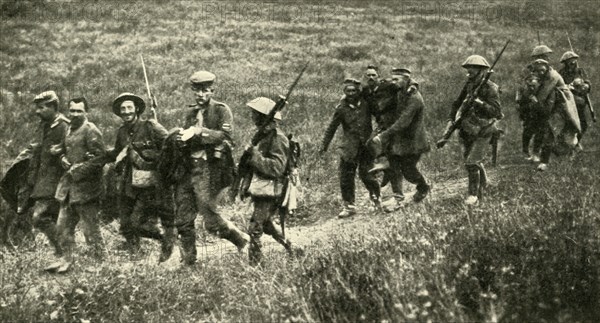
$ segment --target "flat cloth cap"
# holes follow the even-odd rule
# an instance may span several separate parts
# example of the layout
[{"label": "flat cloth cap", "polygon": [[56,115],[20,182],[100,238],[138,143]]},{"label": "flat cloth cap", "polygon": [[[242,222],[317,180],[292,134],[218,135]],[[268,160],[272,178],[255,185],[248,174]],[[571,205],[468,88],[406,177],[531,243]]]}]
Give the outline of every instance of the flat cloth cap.
[{"label": "flat cloth cap", "polygon": [[216,77],[213,73],[207,71],[201,70],[203,71],[198,71],[192,74],[190,78],[190,83],[193,85],[197,84],[195,85],[211,84],[215,81]]},{"label": "flat cloth cap", "polygon": [[113,102],[112,107],[113,113],[120,116],[120,108],[121,104],[125,101],[133,101],[136,108],[136,114],[142,114],[146,107],[144,100],[140,97],[132,93],[125,92],[120,94]]},{"label": "flat cloth cap", "polygon": [[36,96],[35,97],[33,101],[35,103],[48,103],[56,101],[58,104],[59,100],[57,94],[53,91],[46,91],[41,93]]},{"label": "flat cloth cap", "polygon": [[[264,97],[259,97],[257,98],[252,100],[247,103],[246,105],[256,111],[262,114],[267,115],[271,112],[276,103],[272,100],[268,98]],[[279,111],[274,114],[274,119],[278,120],[282,120],[282,116],[280,112]]]},{"label": "flat cloth cap", "polygon": [[410,75],[411,73],[409,69],[407,68],[392,68],[391,73],[393,75]]}]

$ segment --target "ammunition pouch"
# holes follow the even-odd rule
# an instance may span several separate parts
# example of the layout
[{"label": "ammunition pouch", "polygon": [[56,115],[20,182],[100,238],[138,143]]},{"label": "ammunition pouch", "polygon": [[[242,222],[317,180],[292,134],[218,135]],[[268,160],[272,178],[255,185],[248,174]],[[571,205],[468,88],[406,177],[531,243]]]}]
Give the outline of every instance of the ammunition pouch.
[{"label": "ammunition pouch", "polygon": [[253,175],[248,188],[248,193],[252,196],[257,197],[261,197],[280,198],[283,194],[284,184],[281,180],[277,179],[268,179],[261,176],[255,173]]}]

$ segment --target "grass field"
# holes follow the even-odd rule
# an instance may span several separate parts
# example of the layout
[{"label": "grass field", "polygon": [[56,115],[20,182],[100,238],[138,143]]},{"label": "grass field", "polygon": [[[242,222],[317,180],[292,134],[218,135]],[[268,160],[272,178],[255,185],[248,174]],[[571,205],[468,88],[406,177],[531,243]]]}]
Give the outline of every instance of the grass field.
[{"label": "grass field", "polygon": [[[187,80],[194,71],[205,68],[218,75],[216,99],[231,105],[235,120],[235,142],[239,148],[247,144],[253,131],[245,102],[254,97],[282,95],[305,61],[311,63],[284,113],[283,127],[302,143],[304,204],[291,224],[303,228],[306,235],[324,219],[334,218],[339,210],[337,160],[334,150],[320,160],[317,153],[322,133],[341,94],[340,82],[347,76],[361,77],[366,64],[379,65],[385,78],[393,66],[410,67],[427,104],[426,125],[431,143],[440,134],[451,103],[458,94],[466,76],[460,65],[466,56],[478,53],[491,60],[507,39],[512,40],[492,79],[501,86],[505,134],[501,143],[500,166],[493,171],[495,182],[483,204],[473,210],[462,207],[462,190],[441,194],[420,205],[411,205],[391,215],[368,215],[355,219],[365,224],[360,230],[334,232],[321,244],[308,245],[308,255],[299,261],[285,261],[283,253],[271,252],[263,269],[249,267],[246,260],[235,255],[210,257],[193,269],[154,265],[153,261],[131,261],[112,251],[105,263],[95,264],[85,256],[73,272],[57,277],[39,271],[48,260],[50,248],[41,237],[16,249],[0,250],[0,321],[297,321],[598,321],[600,317],[600,179],[598,129],[593,123],[583,141],[585,151],[574,159],[556,158],[547,173],[539,173],[520,156],[520,125],[513,102],[516,80],[538,38],[555,51],[551,61],[557,69],[560,55],[568,49],[567,30],[593,85],[600,84],[597,63],[600,53],[600,12],[594,1],[553,1],[385,2],[244,2],[156,1],[152,2],[80,1],[3,1],[0,31],[0,160],[5,167],[31,139],[31,131],[37,121],[30,102],[39,91],[56,90],[63,104],[70,98],[85,95],[93,108],[89,119],[103,131],[106,144],[111,146],[120,120],[110,112],[110,103],[120,92],[146,93],[139,56],[143,53],[152,89],[159,101],[159,119],[168,129],[180,125],[186,105],[194,102]],[[449,187],[464,175],[458,141],[453,141],[443,150],[435,150],[423,157],[420,168],[436,189]],[[238,203],[232,211],[237,222],[244,223],[246,207]],[[592,87],[592,102],[600,102],[598,92]],[[361,186],[360,204],[367,199]]]}]

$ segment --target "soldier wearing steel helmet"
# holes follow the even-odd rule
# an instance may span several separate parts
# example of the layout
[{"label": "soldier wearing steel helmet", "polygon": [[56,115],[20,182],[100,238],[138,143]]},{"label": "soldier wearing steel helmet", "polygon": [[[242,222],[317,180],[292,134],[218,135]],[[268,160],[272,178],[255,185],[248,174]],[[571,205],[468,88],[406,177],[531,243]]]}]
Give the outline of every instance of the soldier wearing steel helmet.
[{"label": "soldier wearing steel helmet", "polygon": [[[552,68],[546,60],[538,59],[532,63],[534,76],[535,75],[540,79],[540,87],[535,95],[539,111],[541,111],[542,119],[539,120],[543,124],[544,130],[544,139],[541,154],[540,164],[536,167],[539,171],[543,171],[547,170],[552,152],[563,153],[561,147],[576,145],[576,138],[570,134],[580,131],[580,126],[573,95],[558,72]],[[564,120],[561,126],[553,126],[551,118],[554,115]]]},{"label": "soldier wearing steel helmet", "polygon": [[[499,98],[498,86],[489,80],[481,86],[477,98],[474,98],[473,106],[469,107],[458,126],[461,140],[464,149],[463,154],[465,166],[468,173],[468,195],[464,202],[468,205],[473,205],[478,203],[487,184],[487,177],[483,162],[489,147],[489,143],[491,138],[497,130],[495,125],[496,121],[503,118]],[[477,55],[472,55],[465,60],[461,66],[467,70],[467,81],[458,97],[454,102],[450,113],[447,128],[451,127],[463,103],[469,100],[470,96],[481,81],[490,66],[484,57]]]},{"label": "soldier wearing steel helmet", "polygon": [[284,132],[279,128],[278,123],[282,118],[281,113],[276,111],[273,120],[265,126],[267,116],[276,104],[273,100],[264,97],[260,97],[250,101],[245,105],[252,110],[252,122],[264,132],[257,135],[262,139],[254,146],[249,145],[246,149],[250,157],[249,164],[252,170],[252,180],[248,192],[252,198],[254,210],[250,219],[249,229],[250,241],[248,250],[250,265],[257,265],[262,261],[261,242],[261,236],[265,233],[271,236],[286,249],[289,255],[298,253],[300,249],[292,247],[291,242],[284,237],[282,233],[273,223],[273,218],[280,211],[286,169],[288,162],[289,141]]},{"label": "soldier wearing steel helmet", "polygon": [[583,69],[578,66],[578,61],[579,55],[572,51],[567,51],[562,56],[560,61],[564,66],[559,70],[559,74],[563,77],[564,82],[570,86],[571,91],[574,95],[581,126],[581,131],[578,135],[579,142],[577,147],[580,151],[582,149],[581,140],[588,127],[588,120],[586,110],[589,109],[588,97],[591,89],[591,83],[587,78]]},{"label": "soldier wearing steel helmet", "polygon": [[[163,143],[168,134],[167,130],[154,118],[146,119],[142,117],[146,104],[142,98],[132,93],[121,93],[112,103],[112,112],[121,118],[123,123],[117,131],[115,146],[108,154],[108,161],[116,163],[115,168],[120,175],[120,181],[118,187],[118,197],[120,224],[120,231],[126,240],[125,247],[128,251],[137,252],[140,247],[140,237],[152,238],[161,241],[161,249],[160,262],[167,260],[172,253],[175,237],[174,219],[175,215],[175,209],[172,188],[160,184],[155,172],[158,160]],[[164,230],[162,236],[152,221],[148,221],[150,217],[159,217]],[[151,175],[145,179],[139,176],[143,174]],[[152,225],[148,228],[147,221]]]},{"label": "soldier wearing steel helmet", "polygon": [[231,184],[233,177],[233,160],[231,154],[233,123],[233,118],[230,108],[225,104],[212,99],[214,92],[215,75],[207,71],[197,71],[190,78],[190,84],[196,103],[189,106],[184,122],[184,126],[177,136],[177,140],[181,146],[186,148],[187,154],[182,162],[187,166],[175,185],[176,217],[176,225],[181,238],[183,250],[183,261],[189,265],[194,264],[197,258],[195,220],[197,212],[203,217],[205,227],[207,231],[231,242],[240,250],[246,246],[249,240],[248,235],[239,230],[233,223],[223,218],[217,208],[217,197],[224,188]]},{"label": "soldier wearing steel helmet", "polygon": [[[33,225],[45,234],[53,248],[55,256],[60,257],[64,254],[60,244],[56,226],[59,210],[59,202],[53,198],[60,179],[65,171],[61,166],[59,152],[52,152],[51,147],[62,142],[69,126],[69,120],[59,112],[59,99],[54,91],[46,91],[37,95],[33,100],[36,115],[40,118],[40,122],[35,131],[32,140],[27,149],[32,154],[27,173],[27,185],[30,189],[30,198],[33,202],[32,211],[32,219]],[[20,207],[17,212],[21,214],[27,212],[27,207]]]},{"label": "soldier wearing steel helmet", "polygon": [[340,188],[344,205],[338,217],[344,218],[356,215],[355,196],[355,179],[357,167],[362,182],[369,192],[371,200],[375,207],[380,208],[380,185],[374,176],[368,172],[373,160],[373,158],[365,144],[372,132],[372,122],[368,104],[360,95],[360,81],[348,77],[343,83],[344,96],[338,105],[324,135],[320,152],[325,153],[340,124],[343,130],[339,171]]}]

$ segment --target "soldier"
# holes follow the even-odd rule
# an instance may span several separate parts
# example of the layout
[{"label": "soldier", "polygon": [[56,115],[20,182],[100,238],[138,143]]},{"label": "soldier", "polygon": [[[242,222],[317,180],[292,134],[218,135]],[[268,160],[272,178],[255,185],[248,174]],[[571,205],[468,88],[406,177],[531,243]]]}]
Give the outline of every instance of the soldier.
[{"label": "soldier", "polygon": [[121,232],[125,238],[128,249],[135,252],[139,249],[140,237],[146,237],[157,238],[157,234],[151,231],[145,230],[142,225],[142,219],[148,215],[156,215],[160,218],[164,231],[164,236],[158,233],[158,237],[161,242],[161,254],[158,262],[165,262],[172,253],[175,236],[175,229],[174,225],[175,209],[172,189],[160,184],[156,173],[157,163],[164,141],[168,135],[167,131],[155,118],[145,119],[141,118],[146,106],[144,100],[140,97],[131,93],[122,93],[113,102],[112,111],[123,120],[123,125],[118,129],[116,138],[115,147],[108,155],[110,161],[117,161],[116,169],[121,175],[119,189],[119,207],[121,226]]},{"label": "soldier", "polygon": [[383,147],[390,164],[391,179],[393,192],[402,198],[395,198],[392,202],[392,206],[386,204],[386,211],[392,211],[400,207],[403,197],[401,186],[399,192],[396,183],[403,178],[416,185],[417,191],[413,197],[414,202],[420,202],[428,195],[430,188],[425,179],[417,168],[417,164],[422,154],[428,152],[430,149],[424,128],[424,101],[418,89],[418,84],[411,80],[410,70],[403,68],[393,68],[392,73],[392,83],[397,90],[394,109],[389,109],[380,117],[379,125],[382,131],[373,138],[372,142]]},{"label": "soldier", "polygon": [[[36,108],[36,113],[41,121],[35,132],[34,137],[28,148],[33,153],[29,165],[27,182],[31,189],[30,198],[34,201],[32,221],[34,226],[44,233],[54,248],[56,257],[63,257],[63,251],[60,245],[56,225],[60,205],[54,198],[58,182],[64,173],[59,156],[51,152],[51,147],[61,143],[69,126],[69,120],[58,112],[59,99],[54,91],[47,91],[41,93],[34,98],[33,102]],[[24,213],[27,209],[21,208],[19,213]]]},{"label": "soldier", "polygon": [[55,197],[62,204],[57,224],[62,244],[66,251],[68,256],[71,256],[74,245],[74,230],[80,218],[83,222],[83,231],[87,242],[92,249],[92,255],[97,259],[101,259],[103,243],[98,220],[98,215],[100,211],[100,199],[103,190],[100,184],[102,180],[102,170],[106,153],[101,132],[94,124],[88,121],[87,114],[89,107],[86,99],[82,97],[69,100],[69,112],[71,119],[70,126],[62,143],[53,147],[53,151],[61,153],[60,162],[65,172],[61,179],[57,189]]},{"label": "soldier", "polygon": [[[551,67],[547,61],[539,59],[533,62],[533,72],[539,79],[541,84],[539,89],[536,94],[537,104],[543,116],[542,122],[544,127],[544,141],[541,154],[541,161],[537,168],[540,172],[547,170],[550,157],[553,151],[559,153],[563,143],[574,148],[577,140],[573,134],[581,130],[578,117],[576,105],[572,94],[559,73]],[[554,122],[553,115],[557,115],[560,119],[565,120],[558,127]]]},{"label": "soldier", "polygon": [[532,51],[531,56],[532,60],[542,59],[548,61],[549,61],[549,54],[553,53],[553,52],[548,46],[544,45],[538,45],[537,47],[536,45]]},{"label": "soldier", "polygon": [[375,207],[380,208],[380,187],[374,176],[367,172],[374,158],[369,152],[365,144],[372,131],[371,118],[368,105],[360,96],[360,81],[353,79],[346,79],[343,83],[344,96],[336,109],[332,119],[325,132],[320,153],[325,153],[337,129],[341,124],[344,132],[341,150],[341,156],[339,168],[340,185],[344,207],[337,217],[344,218],[352,216],[356,213],[355,200],[355,183],[356,169],[358,168],[360,177],[369,192],[371,200]]},{"label": "soldier", "polygon": [[[543,127],[540,121],[539,111],[533,110],[529,100],[531,92],[531,88],[535,83],[531,77],[533,72],[533,67],[531,63],[525,67],[521,73],[521,86],[517,89],[515,101],[518,105],[519,116],[523,123],[522,142],[522,150],[525,155],[525,160],[536,162],[540,162],[540,154],[543,138]],[[539,45],[534,47],[531,54],[532,60],[540,59],[549,60],[549,55],[553,52],[547,45]],[[530,143],[533,138],[533,144],[530,154]]]},{"label": "soldier", "polygon": [[575,102],[576,104],[581,127],[581,131],[578,135],[578,143],[577,147],[580,151],[582,149],[581,140],[588,127],[588,121],[586,112],[589,108],[589,104],[588,100],[591,87],[591,83],[585,76],[584,70],[578,66],[578,60],[579,56],[573,51],[567,51],[562,56],[560,61],[564,66],[559,70],[559,74],[563,77],[564,82],[569,85],[571,91],[574,95]]},{"label": "soldier", "polygon": [[[540,109],[537,108],[537,99],[535,96],[540,85],[539,78],[533,74],[529,74],[525,79],[525,84],[518,92],[517,99],[519,116],[523,123],[522,142],[522,150],[526,158],[524,159],[535,162],[540,162],[540,157],[539,156],[543,140],[543,124],[541,121],[543,118]],[[530,143],[533,138],[532,153],[530,153]]]},{"label": "soldier", "polygon": [[183,161],[187,167],[182,168],[184,175],[180,177],[175,186],[176,216],[176,225],[181,238],[184,253],[183,260],[188,265],[194,264],[196,260],[196,235],[194,223],[197,212],[203,216],[205,227],[207,231],[231,242],[241,251],[247,244],[249,237],[229,221],[223,219],[217,208],[217,197],[222,190],[231,183],[233,162],[231,154],[233,119],[230,108],[226,104],[213,100],[215,75],[206,71],[198,71],[192,75],[190,79],[191,89],[195,95],[196,104],[190,105],[188,113],[185,119],[184,129],[179,132],[177,139],[181,146],[185,146],[188,152]]},{"label": "soldier", "polygon": [[252,109],[252,119],[254,124],[262,129],[263,133],[257,135],[262,137],[256,146],[248,146],[245,150],[249,153],[250,159],[249,164],[252,169],[253,175],[248,191],[252,198],[254,209],[249,226],[250,241],[249,250],[249,260],[251,265],[256,265],[260,263],[262,256],[260,239],[263,233],[270,235],[285,248],[290,256],[301,249],[292,249],[291,242],[284,237],[281,232],[273,223],[272,219],[280,210],[289,155],[289,140],[279,127],[277,122],[281,120],[281,113],[277,112],[270,124],[262,128],[268,115],[275,105],[274,101],[264,97],[260,97],[247,103],[248,107]]},{"label": "soldier", "polygon": [[[466,169],[468,173],[468,195],[464,202],[468,205],[475,205],[482,198],[483,192],[487,184],[487,177],[483,163],[490,141],[496,130],[495,125],[496,121],[503,118],[500,105],[498,87],[494,82],[488,80],[480,89],[477,96],[473,102],[473,106],[467,108],[459,126],[459,133],[464,149],[463,155]],[[485,74],[490,66],[483,56],[473,55],[468,57],[462,65],[467,71],[468,79],[457,99],[452,106],[446,131],[451,128],[459,110],[465,101],[472,95],[473,91],[483,79]]]}]

